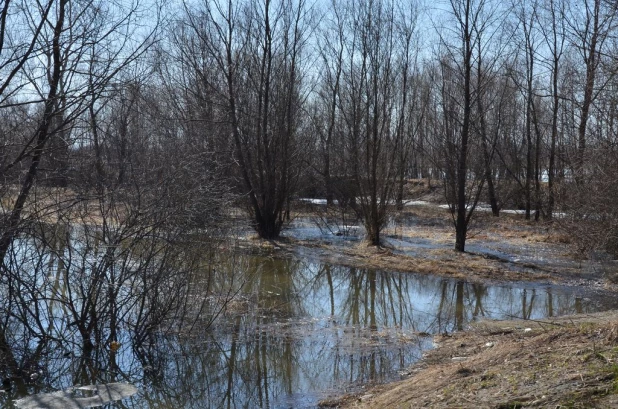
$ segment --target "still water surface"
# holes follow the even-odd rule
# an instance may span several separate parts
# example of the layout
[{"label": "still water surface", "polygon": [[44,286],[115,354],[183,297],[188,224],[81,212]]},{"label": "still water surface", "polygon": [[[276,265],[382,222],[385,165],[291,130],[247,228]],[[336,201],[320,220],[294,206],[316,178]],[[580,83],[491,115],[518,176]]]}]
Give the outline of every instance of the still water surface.
[{"label": "still water surface", "polygon": [[475,320],[521,318],[534,319],[567,314],[592,312],[616,307],[613,298],[583,289],[526,283],[493,286],[422,275],[352,268],[290,258],[235,255],[234,281],[242,283],[224,311],[209,328],[200,327],[199,322],[189,331],[177,335],[156,337],[142,348],[136,349],[125,343],[118,353],[114,369],[78,364],[76,357],[65,357],[49,363],[48,371],[57,371],[52,387],[57,389],[97,380],[130,382],[138,387],[139,394],[107,407],[156,408],[312,408],[320,399],[350,391],[358,391],[364,384],[399,379],[432,345],[431,334],[462,330]]},{"label": "still water surface", "polygon": [[255,261],[256,272],[245,286],[245,309],[221,319],[210,341],[205,341],[205,349],[217,349],[220,353],[214,361],[206,363],[203,373],[219,374],[202,383],[213,388],[208,391],[211,407],[313,407],[317,401],[329,394],[358,389],[361,384],[396,379],[433,344],[428,335],[465,329],[470,322],[481,319],[540,318],[566,314],[590,312],[611,307],[613,300],[597,294],[587,294],[570,288],[526,284],[493,286],[455,281],[432,276],[365,270],[292,260],[262,259]]}]

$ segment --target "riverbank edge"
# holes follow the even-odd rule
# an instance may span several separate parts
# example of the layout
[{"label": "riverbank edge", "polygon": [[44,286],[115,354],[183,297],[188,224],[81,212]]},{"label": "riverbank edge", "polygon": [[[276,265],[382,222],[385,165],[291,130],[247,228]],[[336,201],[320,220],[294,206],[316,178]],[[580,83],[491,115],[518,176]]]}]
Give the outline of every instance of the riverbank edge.
[{"label": "riverbank edge", "polygon": [[365,268],[406,273],[433,275],[450,279],[481,283],[503,283],[524,282],[545,283],[554,285],[579,286],[618,294],[618,270],[603,274],[580,268],[572,267],[552,268],[528,262],[513,262],[486,255],[469,252],[457,252],[451,249],[435,250],[425,257],[398,254],[388,247],[370,246],[363,242],[346,247],[333,246],[332,244],[286,238],[264,241],[250,239],[247,248],[256,251],[264,251],[281,256],[299,257],[348,267]]},{"label": "riverbank edge", "polygon": [[403,380],[372,387],[360,393],[322,400],[318,406],[322,408],[414,408],[421,407],[446,408],[597,407],[618,407],[618,310],[537,320],[483,321],[475,324],[465,331],[434,336],[436,347],[425,354],[422,359],[411,367]]}]

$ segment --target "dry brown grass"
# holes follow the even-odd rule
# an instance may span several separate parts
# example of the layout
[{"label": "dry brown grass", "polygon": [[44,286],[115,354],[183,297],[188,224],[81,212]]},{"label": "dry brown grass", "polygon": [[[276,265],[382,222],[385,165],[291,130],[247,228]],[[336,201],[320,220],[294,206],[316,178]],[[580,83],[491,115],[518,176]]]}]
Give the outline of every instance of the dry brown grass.
[{"label": "dry brown grass", "polygon": [[[82,197],[70,188],[50,187],[37,186],[30,194],[22,212],[22,218],[25,222],[32,221],[51,223],[65,222],[89,225],[101,225],[104,219],[101,209],[101,203],[94,197]],[[108,224],[121,225],[130,213],[127,205],[119,202],[111,206],[107,203],[105,219]],[[0,198],[0,209],[4,212],[8,213],[12,211],[19,192],[19,186],[10,186]]]},{"label": "dry brown grass", "polygon": [[412,369],[409,378],[397,383],[379,386],[360,396],[346,396],[339,400],[324,401],[325,406],[352,408],[509,408],[532,407],[615,407],[618,403],[618,313],[612,312],[584,316],[568,317],[540,322],[520,321],[483,323],[468,331],[435,338],[440,347],[429,352],[423,360]]},{"label": "dry brown grass", "polygon": [[[478,213],[468,238],[468,244],[497,243],[522,253],[513,257],[524,260],[515,262],[490,254],[460,253],[453,250],[455,239],[451,216],[447,210],[433,205],[408,206],[396,215],[403,221],[386,229],[384,234],[412,240],[421,239],[434,244],[437,248],[424,248],[404,254],[388,247],[372,247],[363,243],[353,246],[340,246],[318,241],[305,241],[288,238],[275,242],[259,243],[259,247],[292,253],[297,246],[311,247],[319,252],[320,259],[327,262],[360,268],[371,268],[395,271],[438,275],[474,281],[498,280],[503,281],[547,281],[557,283],[591,280],[598,281],[597,277],[583,275],[579,256],[568,244],[569,240],[564,233],[555,230],[551,223],[543,222],[525,221],[521,215],[505,214],[496,218],[486,211]],[[548,251],[556,263],[535,263],[534,258],[541,255],[544,260]],[[614,288],[615,286],[606,274],[605,285]]]},{"label": "dry brown grass", "polygon": [[258,247],[263,250],[270,249],[279,253],[286,253],[294,254],[296,248],[300,245],[316,249],[319,253],[320,260],[328,263],[359,268],[369,268],[390,271],[405,272],[436,275],[461,279],[471,282],[485,282],[489,280],[512,281],[547,281],[558,282],[563,281],[564,277],[557,276],[539,267],[531,265],[524,265],[520,268],[515,269],[500,260],[470,253],[457,252],[450,248],[442,249],[428,249],[420,256],[411,256],[394,253],[390,248],[369,246],[363,242],[351,247],[334,247],[328,244],[323,244],[312,242],[303,242],[287,238],[271,242],[256,240],[249,243],[251,247]]}]

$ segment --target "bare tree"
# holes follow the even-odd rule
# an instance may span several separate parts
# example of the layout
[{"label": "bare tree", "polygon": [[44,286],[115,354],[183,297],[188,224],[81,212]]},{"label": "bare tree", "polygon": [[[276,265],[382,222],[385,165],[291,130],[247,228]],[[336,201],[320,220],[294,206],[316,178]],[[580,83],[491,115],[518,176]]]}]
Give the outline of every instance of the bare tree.
[{"label": "bare tree", "polygon": [[[398,104],[396,129],[397,139],[401,140],[401,145],[399,149],[398,166],[398,183],[395,196],[397,209],[403,210],[404,186],[409,175],[408,170],[413,148],[417,146],[422,149],[422,143],[418,143],[418,138],[426,110],[422,103],[426,101],[427,95],[421,95],[421,88],[419,83],[418,46],[416,35],[416,19],[418,15],[417,7],[413,2],[409,8],[401,11],[404,15],[397,24],[397,36],[399,43],[395,45],[402,50],[397,64],[400,75],[401,87],[400,100]],[[419,166],[415,163],[416,171],[413,177],[418,177]]]},{"label": "bare tree", "polygon": [[475,61],[478,57],[475,51],[482,48],[478,44],[483,40],[482,36],[493,24],[492,12],[484,1],[463,0],[459,1],[452,0],[450,4],[454,23],[452,30],[459,44],[450,44],[445,40],[446,34],[442,36],[448,58],[442,61],[443,79],[442,96],[446,109],[443,108],[447,139],[445,155],[446,161],[445,184],[448,200],[453,214],[456,234],[455,251],[464,251],[469,224],[483,188],[484,180],[482,168],[473,170],[471,164],[471,146],[480,139],[474,137],[473,119],[475,102],[479,95],[473,84]]},{"label": "bare tree", "polygon": [[[118,4],[111,7],[98,1],[72,2],[65,0],[56,0],[37,4],[2,1],[0,47],[2,58],[3,81],[0,87],[0,111],[4,114],[19,107],[33,120],[26,128],[30,133],[18,139],[10,153],[11,157],[5,157],[1,168],[3,201],[11,204],[1,223],[0,250],[0,283],[7,302],[1,312],[0,335],[0,348],[5,354],[8,371],[19,375],[18,366],[27,364],[29,352],[34,360],[52,337],[47,335],[54,319],[44,317],[39,301],[48,302],[49,296],[43,283],[42,270],[30,264],[31,259],[20,259],[30,238],[24,230],[26,214],[28,218],[29,235],[34,235],[34,250],[39,260],[44,259],[48,247],[42,235],[41,227],[62,217],[62,208],[66,211],[81,200],[67,190],[54,190],[41,186],[40,179],[43,164],[53,164],[55,159],[48,157],[57,153],[60,146],[64,152],[61,166],[65,168],[69,148],[74,144],[70,132],[89,107],[86,95],[106,93],[118,74],[145,52],[151,42],[152,30],[141,31],[133,26],[139,5],[131,3]],[[10,335],[15,343],[25,341],[21,362],[12,357],[11,343],[6,338]],[[29,344],[28,339],[37,341]]]},{"label": "bare tree", "polygon": [[599,68],[605,59],[604,55],[609,43],[610,35],[615,28],[615,18],[618,8],[618,4],[601,0],[587,0],[580,4],[571,4],[567,20],[571,33],[573,43],[584,62],[585,74],[583,89],[583,97],[579,114],[577,149],[575,157],[575,174],[576,180],[582,176],[584,171],[587,139],[587,128],[593,103],[605,84],[596,85]]},{"label": "bare tree", "polygon": [[340,133],[345,142],[345,159],[348,164],[344,180],[350,181],[354,187],[352,207],[363,222],[367,233],[367,240],[373,245],[380,245],[380,234],[388,219],[388,212],[396,193],[397,182],[402,165],[400,158],[401,150],[409,147],[411,135],[406,124],[410,113],[408,102],[411,85],[409,81],[411,68],[411,47],[414,29],[410,24],[403,26],[404,19],[414,19],[414,13],[400,13],[390,4],[380,1],[373,1],[366,3],[349,2],[342,7],[348,7],[348,30],[345,34],[345,45],[339,104],[342,119]]},{"label": "bare tree", "polygon": [[[54,130],[51,129],[53,120],[56,115],[57,104],[56,100],[58,96],[63,67],[61,44],[61,37],[65,27],[67,0],[60,0],[57,6],[57,18],[53,26],[52,43],[51,50],[47,50],[51,59],[51,63],[47,70],[49,81],[48,88],[41,120],[29,144],[25,147],[25,151],[31,150],[28,170],[21,184],[21,188],[9,216],[3,226],[2,236],[0,238],[0,261],[4,260],[6,254],[17,232],[21,219],[21,215],[30,192],[33,186],[44,151],[45,146]],[[34,36],[38,42],[40,31],[36,31]],[[10,164],[17,163],[17,159],[21,160],[22,154]],[[21,69],[25,61],[15,68]],[[28,48],[27,55],[32,50]],[[6,2],[5,9],[9,6]]]},{"label": "bare tree", "polygon": [[541,212],[541,187],[540,183],[541,173],[541,144],[543,137],[543,131],[540,125],[540,117],[541,113],[540,100],[536,83],[538,75],[536,66],[538,58],[540,44],[538,40],[539,30],[534,26],[538,19],[539,5],[537,1],[529,3],[522,3],[518,11],[518,21],[521,28],[521,47],[524,51],[525,77],[524,81],[515,79],[524,97],[526,106],[525,117],[525,139],[526,155],[525,178],[522,184],[525,201],[525,219],[530,219],[534,201],[535,215],[535,220],[539,220]]},{"label": "bare tree", "polygon": [[300,163],[297,142],[303,96],[302,60],[310,16],[304,2],[266,0],[260,3],[250,2],[204,2],[199,10],[186,10],[186,24],[196,42],[200,41],[208,55],[223,75],[223,87],[217,90],[219,94],[224,96],[230,135],[233,141],[240,186],[249,204],[248,208],[253,217],[253,225],[260,237],[270,239],[278,237],[283,225],[287,201],[294,191]]},{"label": "bare tree", "polygon": [[555,186],[556,170],[556,150],[557,150],[560,103],[560,99],[559,78],[561,73],[560,69],[560,65],[565,46],[566,37],[565,10],[565,3],[559,0],[548,0],[541,9],[542,19],[539,24],[545,42],[549,50],[549,54],[548,63],[550,67],[551,77],[551,84],[550,93],[552,100],[551,112],[552,112],[548,171],[548,200],[546,214],[547,219],[552,219],[555,206],[556,190]]},{"label": "bare tree", "polygon": [[[40,108],[38,124],[32,135],[21,148],[18,155],[7,165],[6,171],[24,160],[28,161],[27,171],[20,182],[20,188],[10,212],[4,223],[0,240],[0,261],[4,257],[18,231],[23,211],[38,174],[41,163],[48,152],[49,141],[55,137],[65,135],[72,122],[88,108],[82,95],[89,85],[91,93],[101,93],[109,86],[113,78],[129,63],[144,53],[150,42],[147,34],[146,41],[129,40],[130,29],[135,13],[135,4],[119,11],[102,7],[98,8],[96,3],[88,2],[82,5],[69,5],[68,0],[59,0],[51,7],[56,21],[50,25],[50,31],[39,26],[35,27],[37,58],[31,58],[19,66],[22,73],[19,80],[34,86],[37,98],[23,102]],[[94,82],[85,81],[81,69],[90,57],[97,60],[96,71],[90,73],[90,78],[97,77]],[[108,48],[111,42],[118,41],[118,35],[124,35],[125,41],[115,48]],[[45,8],[44,16],[51,12]],[[25,87],[21,82],[16,88]],[[26,52],[32,52],[29,47]]]}]

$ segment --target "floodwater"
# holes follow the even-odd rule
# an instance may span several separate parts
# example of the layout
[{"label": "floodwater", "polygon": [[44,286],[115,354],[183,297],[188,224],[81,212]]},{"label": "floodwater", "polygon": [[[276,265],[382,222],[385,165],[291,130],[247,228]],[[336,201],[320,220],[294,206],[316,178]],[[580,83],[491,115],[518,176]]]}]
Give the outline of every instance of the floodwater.
[{"label": "floodwater", "polygon": [[[475,238],[473,234],[466,242],[466,251],[506,262],[505,267],[513,270],[520,271],[538,268],[550,270],[557,274],[568,269],[570,275],[578,275],[599,280],[607,273],[617,272],[618,262],[603,252],[590,253],[584,262],[573,257],[572,250],[564,245],[550,242],[525,242],[516,244],[506,241],[499,234],[484,234],[482,239]],[[343,224],[338,219],[314,218],[297,218],[283,234],[303,241],[327,243],[333,246],[351,246],[363,239],[364,229],[361,225],[350,222]],[[415,217],[406,217],[391,221],[383,232],[381,238],[384,244],[396,254],[431,259],[440,259],[442,252],[432,252],[432,250],[451,250],[454,246],[454,239],[446,242],[435,237],[413,237],[400,235],[401,226],[414,227],[420,220]],[[423,225],[434,224],[442,227],[444,221],[439,219],[433,220],[422,218]]]},{"label": "floodwater", "polygon": [[[98,359],[75,352],[71,354],[49,352],[39,364],[41,381],[0,394],[0,404],[15,408],[14,400],[29,394],[65,389],[72,386],[120,381],[135,385],[139,391],[129,398],[104,406],[115,408],[314,408],[321,399],[351,391],[362,391],[363,385],[400,379],[432,344],[432,334],[464,330],[471,322],[487,319],[542,319],[547,317],[612,309],[618,307],[614,296],[590,289],[531,283],[515,283],[500,285],[486,285],[432,276],[354,268],[327,264],[318,259],[280,258],[273,255],[240,254],[222,250],[216,259],[226,267],[217,267],[233,285],[226,294],[204,295],[197,289],[193,295],[196,299],[211,298],[216,309],[223,305],[213,301],[224,300],[225,307],[217,316],[211,309],[200,312],[217,318],[201,326],[202,321],[171,335],[160,334],[139,347],[132,347],[127,327],[119,340],[121,345],[113,359]],[[297,226],[299,230],[290,234],[321,235],[331,240],[356,241],[357,237],[322,231],[318,234],[309,226]]]},{"label": "floodwater", "polygon": [[218,349],[221,353],[199,370],[208,380],[194,381],[212,387],[207,392],[211,407],[254,407],[295,408],[314,407],[319,400],[329,395],[358,390],[364,384],[398,379],[432,345],[431,334],[464,330],[471,322],[483,319],[506,319],[515,318],[538,319],[551,316],[598,311],[615,306],[613,298],[562,287],[525,284],[516,285],[488,286],[422,275],[365,270],[292,260],[256,259],[258,274],[247,284],[243,294],[245,307],[235,314],[226,314],[204,345],[204,349]]}]

